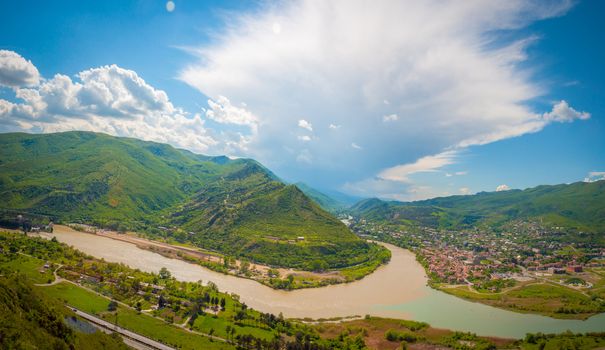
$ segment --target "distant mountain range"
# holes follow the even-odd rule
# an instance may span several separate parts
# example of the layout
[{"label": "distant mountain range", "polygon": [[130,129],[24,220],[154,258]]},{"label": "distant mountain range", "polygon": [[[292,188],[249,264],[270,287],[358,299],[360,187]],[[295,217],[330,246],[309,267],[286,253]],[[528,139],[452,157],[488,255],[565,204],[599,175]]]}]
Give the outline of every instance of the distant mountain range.
[{"label": "distant mountain range", "polygon": [[332,213],[338,213],[342,212],[362,199],[363,198],[351,196],[337,191],[321,191],[301,182],[294,184],[304,193],[320,205],[323,209]]},{"label": "distant mountain range", "polygon": [[605,180],[595,182],[579,182],[571,184],[551,185],[544,185],[522,190],[513,190],[497,192],[483,192],[473,195],[461,195],[411,202],[384,201],[376,198],[363,200],[351,207],[350,211],[356,215],[369,219],[403,225],[422,225],[431,227],[454,228],[465,228],[477,225],[486,225],[497,226],[512,220],[525,219],[537,220],[552,225],[562,226],[567,228],[596,233],[605,233]]},{"label": "distant mountain range", "polygon": [[203,156],[163,144],[88,132],[67,132],[51,134],[32,134],[18,133],[0,134],[0,209],[4,209],[4,218],[21,213],[44,215],[66,222],[78,221],[121,230],[137,230],[153,236],[168,236],[183,242],[191,242],[202,247],[272,265],[305,268],[311,265],[335,268],[363,263],[379,248],[360,239],[336,218],[324,210],[294,185],[286,185],[267,169],[254,160]]}]

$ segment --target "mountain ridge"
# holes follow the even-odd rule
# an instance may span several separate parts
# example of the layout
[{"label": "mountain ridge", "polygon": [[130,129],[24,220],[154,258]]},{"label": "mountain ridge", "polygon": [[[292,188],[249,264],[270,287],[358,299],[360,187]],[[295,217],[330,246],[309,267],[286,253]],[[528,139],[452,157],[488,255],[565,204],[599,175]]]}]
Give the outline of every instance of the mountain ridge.
[{"label": "mountain ridge", "polygon": [[76,221],[119,230],[134,230],[155,237],[170,238],[270,265],[308,269],[310,265],[337,268],[365,262],[381,248],[361,240],[336,218],[322,209],[294,186],[284,184],[276,175],[255,160],[200,155],[164,144],[130,138],[121,138],[99,133],[77,131],[51,134],[34,134],[16,133],[0,134],[0,194],[6,199],[0,205],[0,209],[33,214],[43,214],[65,222]]},{"label": "mountain ridge", "polygon": [[407,224],[417,222],[436,227],[463,228],[478,224],[496,225],[515,219],[531,219],[542,220],[550,224],[594,232],[605,232],[605,180],[591,182],[578,182],[570,184],[542,185],[521,190],[514,190],[490,192],[482,192],[472,195],[457,195],[410,202],[386,201],[377,198],[361,200],[350,209],[355,214],[377,220],[390,220]]}]

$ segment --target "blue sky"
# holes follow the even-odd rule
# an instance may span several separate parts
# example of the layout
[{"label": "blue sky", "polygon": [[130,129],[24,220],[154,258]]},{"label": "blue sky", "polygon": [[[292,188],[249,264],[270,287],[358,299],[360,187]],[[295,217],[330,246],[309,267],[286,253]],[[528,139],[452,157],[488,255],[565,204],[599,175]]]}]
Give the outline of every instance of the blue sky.
[{"label": "blue sky", "polygon": [[605,170],[605,67],[603,1],[543,2],[512,1],[499,3],[386,1],[376,4],[353,1],[315,2],[310,1],[272,2],[175,1],[174,11],[168,11],[166,1],[43,2],[3,1],[0,17],[0,105],[0,131],[48,132],[81,129],[166,142],[198,152],[256,158],[288,181],[303,181],[320,189],[338,190],[355,195],[411,200],[444,195],[580,181],[591,175],[598,179]]}]

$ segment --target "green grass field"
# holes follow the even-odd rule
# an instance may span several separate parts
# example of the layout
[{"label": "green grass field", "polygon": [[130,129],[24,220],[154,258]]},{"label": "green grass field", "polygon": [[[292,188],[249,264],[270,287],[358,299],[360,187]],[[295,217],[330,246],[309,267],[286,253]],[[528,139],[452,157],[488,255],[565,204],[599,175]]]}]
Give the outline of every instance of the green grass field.
[{"label": "green grass field", "polygon": [[584,319],[601,312],[605,312],[605,305],[589,296],[585,295],[580,291],[566,287],[550,283],[532,283],[501,293],[484,293],[471,291],[465,286],[453,288],[438,288],[443,291],[450,294],[473,301],[481,302],[490,305],[520,312],[538,313],[557,318],[574,319]]},{"label": "green grass field", "polygon": [[[124,307],[119,306],[117,311],[118,315],[118,324],[122,327],[172,346],[184,349],[232,349],[232,345],[217,341],[211,341],[207,337],[188,332],[180,328],[148,315],[140,313]],[[49,295],[81,310],[101,317],[110,322],[115,322],[115,314],[107,312],[109,300],[70,283],[65,282],[49,287],[39,287],[43,291]]]},{"label": "green grass field", "polygon": [[23,255],[18,255],[16,259],[3,262],[0,265],[8,271],[17,271],[27,276],[30,281],[39,284],[52,282],[54,279],[52,269],[42,269],[46,262],[40,259]]}]

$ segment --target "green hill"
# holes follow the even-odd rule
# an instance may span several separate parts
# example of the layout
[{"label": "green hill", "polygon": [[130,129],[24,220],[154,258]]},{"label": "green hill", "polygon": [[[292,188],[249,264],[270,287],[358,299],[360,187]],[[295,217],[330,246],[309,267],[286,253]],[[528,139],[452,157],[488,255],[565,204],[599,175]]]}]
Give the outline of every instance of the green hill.
[{"label": "green hill", "polygon": [[10,276],[0,275],[0,329],[0,348],[7,349],[129,349],[118,336],[111,336],[96,330],[92,325],[86,324],[93,332],[81,332],[67,325],[64,319],[70,318],[75,321],[75,315],[61,304],[37,290],[24,275],[11,274]]},{"label": "green hill", "polygon": [[479,224],[498,225],[512,220],[523,219],[540,220],[545,223],[583,231],[601,233],[605,232],[605,180],[595,182],[579,182],[571,184],[545,185],[523,190],[514,190],[498,192],[484,192],[473,195],[445,197],[413,202],[384,201],[377,199],[370,199],[359,202],[350,209],[356,214],[372,220],[385,221],[401,224],[413,224],[417,223],[427,226],[451,228],[463,228]]},{"label": "green hill", "polygon": [[44,215],[65,222],[78,221],[121,230],[132,229],[154,236],[169,236],[182,242],[192,242],[201,247],[274,265],[302,268],[309,267],[314,260],[320,261],[322,266],[333,268],[348,266],[368,261],[382,249],[360,239],[334,217],[326,212],[294,186],[286,186],[273,174],[254,160],[203,156],[162,144],[87,132],[67,132],[52,134],[26,134],[22,133],[0,134],[0,194],[3,199],[0,206],[5,212],[5,218],[21,213]]}]

